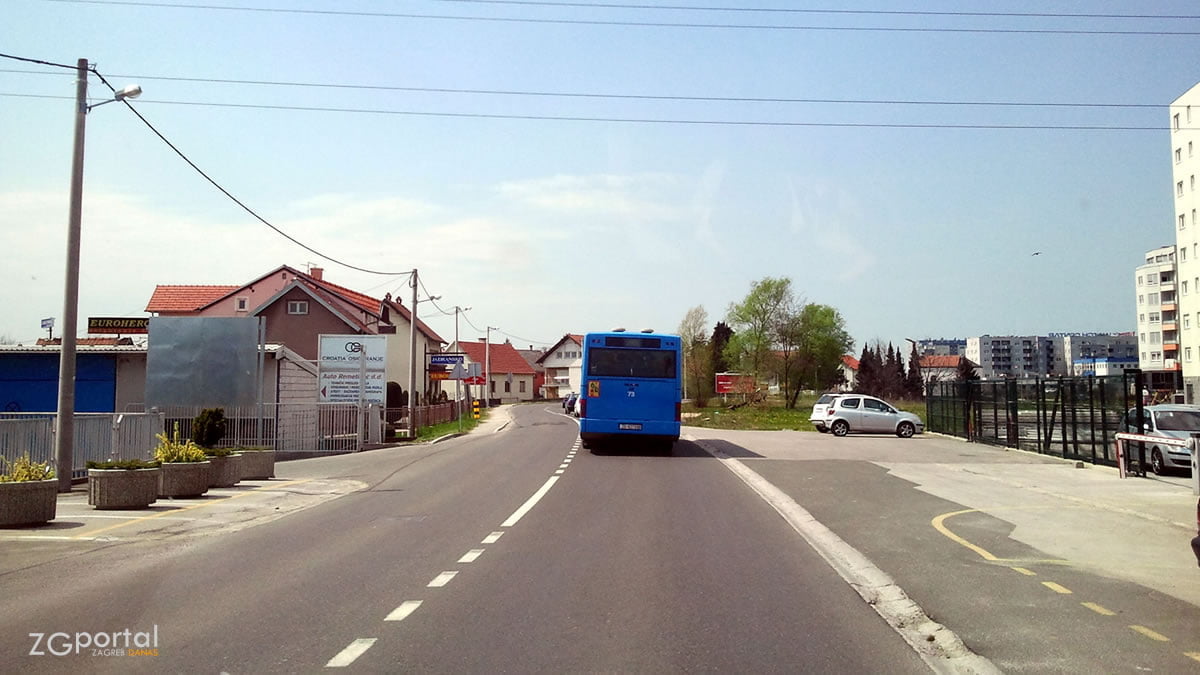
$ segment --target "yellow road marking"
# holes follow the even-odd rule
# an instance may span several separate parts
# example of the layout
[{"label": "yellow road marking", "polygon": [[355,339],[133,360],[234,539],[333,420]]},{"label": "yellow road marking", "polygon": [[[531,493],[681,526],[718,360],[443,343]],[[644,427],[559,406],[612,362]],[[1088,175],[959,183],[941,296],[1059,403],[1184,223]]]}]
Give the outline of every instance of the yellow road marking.
[{"label": "yellow road marking", "polygon": [[1157,632],[1143,626],[1137,625],[1131,625],[1130,628],[1135,631],[1153,640],[1161,642],[1169,642],[1170,639]]},{"label": "yellow road marking", "polygon": [[1200,652],[1184,652],[1185,656],[1197,661],[1200,662]]},{"label": "yellow road marking", "polygon": [[[981,509],[965,509],[939,515],[932,519],[931,524],[937,531],[953,541],[974,552],[984,559],[990,562],[1035,562],[1049,564],[1068,565],[1070,561],[1058,559],[1036,560],[1036,561],[999,558],[983,548],[954,533],[945,525],[945,521],[954,516],[970,513],[982,513],[986,515],[991,515]],[[1047,508],[1045,507],[1006,507],[1011,510],[1021,508]]]},{"label": "yellow road marking", "polygon": [[302,479],[264,486],[251,491],[197,504],[172,509],[114,524],[109,526],[76,535],[73,539],[90,538],[99,533],[106,532],[133,524],[142,522],[190,510],[218,504],[223,502],[253,494],[263,490],[281,488],[307,482],[312,479]]},{"label": "yellow road marking", "polygon": [[1106,616],[1115,616],[1116,613],[1098,604],[1090,602],[1082,602],[1081,604],[1085,607],[1099,614]]},{"label": "yellow road marking", "polygon": [[1015,571],[1027,576],[1036,576],[1036,573],[1032,571],[1022,567],[1010,567]]},{"label": "yellow road marking", "polygon": [[1072,591],[1054,582],[1043,581],[1042,584],[1051,590],[1057,593],[1062,594],[1072,594]]}]

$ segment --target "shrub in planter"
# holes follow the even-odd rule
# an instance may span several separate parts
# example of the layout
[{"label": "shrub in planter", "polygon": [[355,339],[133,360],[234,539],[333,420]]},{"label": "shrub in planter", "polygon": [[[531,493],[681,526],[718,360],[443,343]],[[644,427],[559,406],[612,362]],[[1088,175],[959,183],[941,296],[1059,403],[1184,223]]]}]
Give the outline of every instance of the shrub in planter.
[{"label": "shrub in planter", "polygon": [[171,439],[164,434],[158,434],[159,444],[154,451],[154,458],[161,463],[159,478],[158,497],[175,497],[198,496],[207,492],[209,485],[209,473],[211,465],[202,449],[189,440],[185,442],[180,440],[177,424]]},{"label": "shrub in planter", "polygon": [[160,462],[156,461],[134,460],[104,462],[88,461],[86,465],[88,470],[88,504],[100,509],[146,508],[157,500],[159,489]]},{"label": "shrub in planter", "polygon": [[209,487],[230,487],[242,480],[242,471],[241,466],[242,456],[233,449],[225,448],[206,448],[204,451],[211,465],[209,481]]},{"label": "shrub in planter", "polygon": [[203,409],[192,422],[192,439],[196,445],[206,449],[214,448],[226,434],[226,421],[222,408]]},{"label": "shrub in planter", "polygon": [[27,454],[11,462],[0,458],[0,526],[30,525],[47,522],[56,516],[58,482],[48,462],[33,462]]},{"label": "shrub in planter", "polygon": [[275,451],[269,447],[239,447],[234,449],[241,454],[241,476],[243,480],[264,480],[274,477]]}]

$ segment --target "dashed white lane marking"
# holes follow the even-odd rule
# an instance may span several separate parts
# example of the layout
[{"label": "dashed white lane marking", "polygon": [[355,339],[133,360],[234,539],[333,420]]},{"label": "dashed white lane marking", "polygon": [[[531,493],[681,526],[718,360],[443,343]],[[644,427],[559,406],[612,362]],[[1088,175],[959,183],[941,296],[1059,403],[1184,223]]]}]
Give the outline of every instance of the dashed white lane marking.
[{"label": "dashed white lane marking", "polygon": [[495,543],[502,537],[504,533],[499,531],[497,532],[493,532],[482,540],[481,544],[491,544]]},{"label": "dashed white lane marking", "polygon": [[1130,628],[1135,631],[1152,640],[1159,642],[1169,642],[1171,639],[1146,627],[1138,625],[1131,625]]},{"label": "dashed white lane marking", "polygon": [[557,475],[561,475],[565,472],[564,471],[563,469],[559,469],[554,472],[556,476]]},{"label": "dashed white lane marking", "polygon": [[517,523],[541,499],[558,480],[559,476],[551,476],[541,488],[536,492],[520,507],[501,524],[502,527],[511,527]]},{"label": "dashed white lane marking", "polygon": [[443,587],[447,584],[457,575],[457,571],[444,571],[432,580],[427,586],[431,588]]},{"label": "dashed white lane marking", "polygon": [[325,667],[329,668],[346,667],[352,664],[355,660],[369,649],[376,642],[376,638],[372,638],[364,639],[360,638],[355,640],[327,663]]},{"label": "dashed white lane marking", "polygon": [[558,468],[560,469],[564,469],[568,467],[570,465],[569,464],[564,462],[564,463],[559,466]]},{"label": "dashed white lane marking", "polygon": [[422,603],[422,601],[405,601],[388,615],[384,620],[387,621],[402,621],[414,612]]},{"label": "dashed white lane marking", "polygon": [[458,563],[470,563],[476,560],[484,553],[485,549],[472,549],[462,556],[458,561]]},{"label": "dashed white lane marking", "polygon": [[1062,594],[1072,594],[1072,591],[1066,588],[1061,585],[1054,582],[1042,582],[1042,584],[1051,590],[1057,593]]}]

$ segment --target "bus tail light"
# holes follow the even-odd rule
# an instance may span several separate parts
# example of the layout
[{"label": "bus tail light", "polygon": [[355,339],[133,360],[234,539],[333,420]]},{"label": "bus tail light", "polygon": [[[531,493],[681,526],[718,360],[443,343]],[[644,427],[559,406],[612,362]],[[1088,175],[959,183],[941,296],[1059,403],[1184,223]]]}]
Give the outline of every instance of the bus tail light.
[{"label": "bus tail light", "polygon": [[676,401],[675,406],[675,421],[680,422],[681,420],[681,403]]},{"label": "bus tail light", "polygon": [[581,397],[577,400],[578,416],[581,418],[586,416],[586,398]]}]

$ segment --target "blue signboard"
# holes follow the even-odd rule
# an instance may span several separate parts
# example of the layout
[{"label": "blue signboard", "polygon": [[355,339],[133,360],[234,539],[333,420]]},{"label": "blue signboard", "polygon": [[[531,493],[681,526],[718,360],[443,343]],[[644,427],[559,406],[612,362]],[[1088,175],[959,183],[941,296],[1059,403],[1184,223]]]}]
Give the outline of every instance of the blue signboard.
[{"label": "blue signboard", "polygon": [[429,357],[429,361],[431,365],[452,365],[462,363],[464,360],[464,355],[460,354],[431,354]]}]

